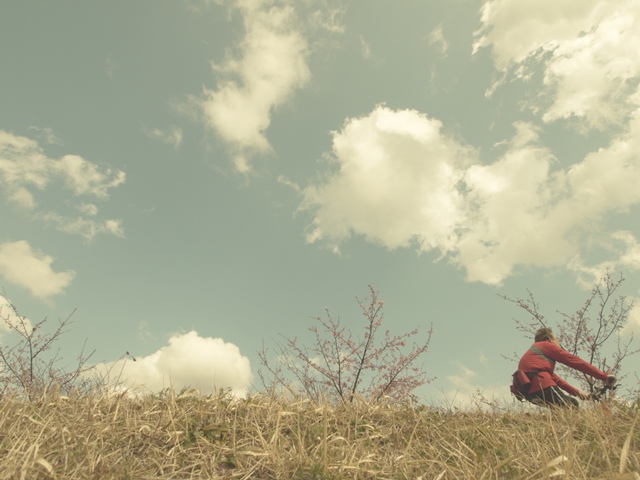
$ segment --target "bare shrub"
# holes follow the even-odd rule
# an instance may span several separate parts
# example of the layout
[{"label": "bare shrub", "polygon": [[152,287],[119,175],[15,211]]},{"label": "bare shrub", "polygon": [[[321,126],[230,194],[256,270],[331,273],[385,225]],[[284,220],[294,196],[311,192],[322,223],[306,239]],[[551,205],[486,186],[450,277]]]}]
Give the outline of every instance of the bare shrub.
[{"label": "bare shrub", "polygon": [[5,307],[0,306],[0,322],[9,333],[7,337],[18,338],[12,345],[0,344],[0,397],[12,393],[17,393],[31,400],[41,397],[47,390],[55,389],[62,393],[67,393],[74,389],[83,390],[90,388],[90,382],[84,374],[92,368],[85,364],[94,353],[84,354],[86,342],[77,358],[75,366],[69,370],[58,365],[62,360],[59,349],[52,354],[51,350],[60,337],[69,331],[68,327],[73,323],[72,318],[75,310],[64,320],[58,318],[58,325],[52,332],[46,333],[47,317],[33,325],[7,298],[3,292],[0,296]]},{"label": "bare shrub", "polygon": [[326,310],[326,318],[315,317],[313,325],[309,327],[315,338],[313,346],[299,346],[297,339],[281,335],[282,341],[276,341],[277,362],[275,366],[268,359],[268,350],[264,347],[259,353],[262,364],[273,378],[268,380],[265,376],[265,372],[259,371],[263,386],[269,390],[280,385],[294,396],[306,396],[315,401],[324,400],[344,402],[352,402],[355,396],[359,395],[368,400],[378,400],[385,397],[401,400],[407,399],[416,388],[432,381],[417,363],[418,359],[427,352],[434,327],[429,329],[426,341],[419,344],[414,343],[409,352],[405,353],[409,339],[418,334],[418,329],[399,335],[392,335],[387,329],[380,340],[378,334],[383,322],[383,301],[379,300],[377,292],[369,285],[370,297],[363,302],[355,297],[365,319],[363,337],[356,337],[352,331],[343,325]]}]

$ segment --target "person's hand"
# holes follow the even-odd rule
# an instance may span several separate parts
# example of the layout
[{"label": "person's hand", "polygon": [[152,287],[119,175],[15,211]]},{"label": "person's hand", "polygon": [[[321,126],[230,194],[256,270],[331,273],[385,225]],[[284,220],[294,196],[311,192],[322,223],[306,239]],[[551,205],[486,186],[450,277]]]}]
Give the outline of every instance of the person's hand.
[{"label": "person's hand", "polygon": [[607,386],[611,387],[615,385],[617,381],[617,377],[614,375],[609,375],[608,374],[607,379],[605,382]]},{"label": "person's hand", "polygon": [[581,400],[587,400],[591,399],[591,394],[580,391],[577,395]]}]

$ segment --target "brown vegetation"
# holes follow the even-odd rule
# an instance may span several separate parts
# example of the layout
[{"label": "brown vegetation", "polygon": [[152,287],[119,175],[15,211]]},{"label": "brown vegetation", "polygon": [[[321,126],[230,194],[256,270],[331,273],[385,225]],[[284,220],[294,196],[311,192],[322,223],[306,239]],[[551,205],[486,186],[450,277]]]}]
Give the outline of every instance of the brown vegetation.
[{"label": "brown vegetation", "polygon": [[637,409],[621,406],[591,405],[578,410],[538,411],[528,412],[510,405],[488,411],[462,411],[451,408],[438,409],[390,403],[317,404],[308,400],[286,401],[262,395],[239,399],[223,394],[209,398],[192,393],[179,395],[169,391],[135,398],[124,394],[98,393],[73,397],[54,393],[36,400],[4,398],[0,404],[0,479],[183,479],[194,478],[319,479],[365,478],[387,479],[532,479],[555,478],[580,479],[602,477],[619,472],[621,463],[629,471],[637,471],[640,463],[638,428],[634,430]]}]

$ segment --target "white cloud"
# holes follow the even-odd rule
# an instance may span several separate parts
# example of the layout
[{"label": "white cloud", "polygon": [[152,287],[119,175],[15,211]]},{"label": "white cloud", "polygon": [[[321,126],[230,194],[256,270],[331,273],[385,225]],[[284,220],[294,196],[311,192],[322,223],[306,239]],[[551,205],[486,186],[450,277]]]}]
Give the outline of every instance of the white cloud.
[{"label": "white cloud", "polygon": [[90,216],[94,216],[98,214],[98,209],[96,205],[94,204],[87,204],[83,203],[77,207],[79,211],[80,211],[85,214]]},{"label": "white cloud", "polygon": [[449,48],[449,44],[444,36],[443,29],[442,25],[438,25],[429,35],[429,45],[435,47],[441,55],[446,56],[448,52]]},{"label": "white cloud", "polygon": [[[0,315],[3,319],[0,319],[0,339],[1,341],[4,334],[8,334],[13,331],[12,327],[16,327],[20,332],[23,328],[30,333],[32,329],[32,322],[26,317],[21,315],[19,311],[17,316],[12,304],[7,298],[0,294]],[[19,314],[21,318],[17,318]]]},{"label": "white cloud", "polygon": [[[629,232],[610,235],[601,232],[605,219],[613,214],[626,212],[640,203],[640,192],[637,187],[640,181],[640,112],[636,112],[628,131],[616,139],[607,147],[587,155],[584,160],[565,169],[553,169],[555,161],[549,150],[539,145],[533,128],[524,124],[519,125],[520,131],[505,154],[492,164],[472,166],[467,172],[465,182],[469,190],[466,197],[467,204],[475,218],[473,222],[468,223],[458,245],[457,261],[466,267],[469,279],[497,283],[510,274],[516,265],[528,265],[542,267],[567,265],[575,270],[576,258],[592,240],[596,240],[616,253],[612,262],[627,267],[637,268],[637,242]],[[625,249],[614,248],[616,243],[626,245]]]},{"label": "white cloud", "polygon": [[485,353],[484,352],[480,352],[480,355],[479,360],[482,365],[486,367],[490,366],[489,365],[489,360]]},{"label": "white cloud", "polygon": [[315,218],[307,239],[310,243],[324,239],[336,245],[354,234],[365,236],[368,240],[392,248],[407,246],[416,240],[423,251],[438,247],[446,251],[457,243],[456,229],[464,220],[463,198],[455,187],[464,175],[463,166],[471,152],[442,133],[440,122],[413,110],[394,111],[379,105],[369,116],[348,120],[341,132],[334,132],[333,147],[336,164],[335,172],[321,183],[304,188],[302,209],[315,210]]},{"label": "white cloud", "polygon": [[101,168],[77,155],[66,155],[59,160],[51,159],[45,156],[42,150],[35,141],[0,130],[0,180],[8,193],[11,194],[30,185],[41,190],[48,184],[56,178],[62,179],[67,189],[72,191],[74,195],[92,195],[99,198],[107,198],[108,190],[123,183],[125,178],[124,172],[120,171],[112,173],[110,168]]},{"label": "white cloud", "polygon": [[362,54],[365,59],[370,59],[372,55],[371,47],[370,46],[363,36],[359,36],[360,41]]},{"label": "white cloud", "polygon": [[637,187],[640,180],[640,158],[638,154],[640,150],[640,108],[633,113],[627,131],[612,141],[608,148],[602,148],[587,155],[584,161],[571,167],[567,173],[567,179],[574,193],[575,203],[584,209],[588,209],[598,216],[610,210],[619,211],[627,211],[632,205],[636,205],[640,200],[640,191]]},{"label": "white cloud", "polygon": [[8,200],[16,205],[21,208],[27,210],[32,210],[36,207],[37,203],[29,190],[23,187],[18,187],[13,189],[13,191],[7,192],[7,196]]},{"label": "white cloud", "polygon": [[446,379],[448,383],[447,388],[442,391],[444,398],[437,402],[438,405],[445,405],[456,408],[465,409],[486,409],[492,406],[498,408],[502,407],[513,402],[508,385],[483,385],[477,383],[478,373],[465,365],[461,362],[454,360],[453,365],[457,368],[458,372],[447,376]]},{"label": "white cloud", "polygon": [[55,272],[51,267],[54,258],[32,249],[27,241],[17,241],[15,242],[7,242],[0,244],[0,275],[10,282],[26,289],[34,296],[41,299],[46,299],[61,294],[74,278],[75,272],[71,270],[63,272]]},{"label": "white cloud", "polygon": [[[4,296],[0,296],[0,316],[4,319],[6,319],[13,324],[10,319],[13,317],[13,310],[11,304]],[[9,326],[4,320],[0,320],[0,334],[4,333],[9,333],[11,330]],[[0,339],[2,338],[0,335]]]},{"label": "white cloud", "polygon": [[42,190],[56,178],[63,180],[65,187],[77,196],[84,195],[90,195],[100,198],[107,198],[109,190],[125,182],[125,174],[121,171],[112,172],[111,168],[101,168],[77,155],[65,155],[59,160],[51,159],[44,155],[43,151],[35,141],[0,130],[0,181],[9,193],[31,186]]},{"label": "white cloud", "polygon": [[478,376],[476,372],[470,369],[460,362],[454,362],[460,371],[461,373],[447,376],[447,380],[452,384],[456,390],[461,391],[467,394],[471,394],[475,391],[477,387],[473,385],[472,380]]},{"label": "white cloud", "polygon": [[[65,233],[82,236],[88,242],[94,239],[96,235],[103,234],[110,234],[120,238],[125,238],[124,229],[120,220],[116,219],[108,219],[99,221],[81,216],[75,217],[69,217],[52,212],[48,212],[37,216],[43,221],[54,226],[58,230]],[[88,215],[94,215],[90,212],[83,212]]]},{"label": "white cloud", "polygon": [[555,159],[549,150],[539,145],[533,127],[519,123],[520,131],[505,154],[492,164],[472,166],[464,179],[469,190],[466,197],[469,207],[475,212],[476,221],[465,226],[466,231],[458,246],[460,263],[467,268],[471,280],[486,280],[490,270],[496,274],[495,283],[508,276],[515,265],[528,265],[546,267],[564,265],[573,257],[581,252],[589,241],[596,239],[601,242],[621,241],[619,237],[603,235],[600,231],[607,216],[626,211],[640,203],[640,193],[636,187],[640,179],[640,164],[636,152],[640,151],[640,123],[636,118],[629,131],[612,142],[610,146],[588,154],[583,161],[564,169],[553,169]]},{"label": "white cloud", "polygon": [[324,241],[337,250],[342,242],[356,234],[390,249],[415,245],[422,251],[436,250],[466,270],[468,280],[498,285],[519,266],[543,267],[568,266],[575,269],[575,258],[595,241],[624,244],[628,250],[613,249],[619,264],[637,269],[637,240],[629,233],[609,236],[601,232],[607,216],[627,212],[640,203],[640,111],[635,113],[628,131],[603,148],[589,154],[583,160],[565,169],[560,168],[550,150],[539,143],[537,128],[527,123],[516,123],[516,133],[504,152],[492,163],[477,163],[471,150],[443,133],[441,123],[413,110],[394,111],[379,105],[367,116],[346,121],[342,131],[333,133],[334,166],[330,174],[303,189],[301,208],[313,212],[314,218],[307,236],[309,242]]},{"label": "white cloud", "polygon": [[62,140],[58,137],[57,137],[52,129],[48,127],[42,128],[31,126],[29,130],[35,131],[38,137],[43,137],[48,144],[63,145]]},{"label": "white cloud", "polygon": [[[55,212],[38,212],[38,203],[33,193],[44,190],[51,184],[61,180],[64,189],[70,192],[74,197],[89,196],[103,200],[108,198],[110,190],[124,183],[126,174],[121,171],[113,171],[107,167],[101,167],[77,155],[66,155],[57,160],[47,157],[38,143],[31,139],[0,130],[0,184],[8,201],[26,211],[30,212],[37,218],[47,219],[59,219],[63,217]],[[55,221],[61,230],[81,234],[87,237],[88,228],[70,228],[68,224],[87,223],[97,223],[82,218],[77,221]],[[96,232],[106,232],[121,235],[121,227],[114,228],[113,220],[108,220],[92,229]]]},{"label": "white cloud", "polygon": [[632,333],[637,335],[640,331],[640,298],[637,297],[633,298],[628,298],[628,301],[633,302],[634,306],[629,313],[628,321],[621,331],[622,335],[627,335]]},{"label": "white cloud", "polygon": [[172,127],[167,131],[159,129],[155,129],[147,130],[146,133],[149,137],[156,139],[173,146],[175,149],[179,148],[182,143],[183,137],[183,132],[181,128],[177,127]]},{"label": "white cloud", "polygon": [[[345,32],[346,28],[344,21],[344,17],[346,13],[346,8],[341,0],[315,0],[306,4],[310,7],[300,15],[307,19],[312,28],[316,30],[320,30],[332,34],[340,34]],[[305,6],[300,2],[292,2],[299,6]]]},{"label": "white cloud", "polygon": [[271,122],[272,110],[287,101],[295,90],[309,82],[310,74],[307,62],[308,50],[307,41],[299,29],[299,20],[292,5],[275,6],[274,2],[238,0],[235,4],[244,17],[245,35],[240,46],[240,56],[231,55],[221,64],[213,67],[220,76],[216,90],[205,90],[201,106],[208,124],[235,152],[235,167],[241,172],[250,171],[249,158],[253,153],[263,153],[272,149],[264,134]]},{"label": "white cloud", "polygon": [[201,337],[194,331],[184,334],[171,336],[168,344],[149,356],[136,358],[136,361],[125,359],[97,365],[97,372],[102,375],[108,375],[111,380],[120,380],[128,389],[143,386],[148,390],[157,391],[172,386],[176,391],[186,387],[194,388],[205,394],[224,388],[231,388],[236,395],[243,395],[250,385],[252,374],[248,358],[242,355],[236,345],[225,342],[220,338]]},{"label": "white cloud", "polygon": [[486,2],[482,11],[483,28],[479,32],[474,48],[491,47],[496,66],[502,72],[512,71],[517,78],[528,79],[540,65],[543,70],[543,80],[546,92],[537,102],[549,96],[551,102],[534,105],[534,109],[544,108],[543,120],[547,122],[570,117],[583,119],[585,126],[602,129],[612,124],[620,125],[628,114],[638,106],[638,101],[631,101],[640,79],[640,18],[640,3],[636,0],[579,0],[524,2],[517,0],[494,0]]},{"label": "white cloud", "polygon": [[[540,50],[553,50],[559,42],[573,39],[583,32],[589,31],[597,22],[606,6],[601,0],[565,0],[561,2],[550,0],[542,0],[535,3],[512,0],[488,0],[483,6],[481,20],[483,25],[478,33],[479,37],[474,46],[474,50],[491,45],[496,65],[500,69],[506,69],[513,63],[520,63]],[[607,0],[611,7],[614,8],[626,2],[618,0]]]},{"label": "white cloud", "polygon": [[537,137],[534,129],[529,124],[517,124],[517,133],[504,155],[492,164],[471,166],[465,174],[465,183],[468,189],[466,201],[471,221],[464,226],[464,233],[457,246],[456,261],[467,269],[467,280],[497,284],[510,275],[514,266],[520,264],[553,265],[563,261],[573,251],[571,242],[563,236],[564,229],[558,230],[558,224],[548,215],[549,203],[553,201],[556,179],[549,173],[553,158],[549,151],[535,142]]},{"label": "white cloud", "polygon": [[138,323],[138,336],[140,340],[145,341],[155,339],[158,337],[152,332],[149,323],[143,320]]},{"label": "white cloud", "polygon": [[111,168],[101,169],[96,165],[83,159],[82,157],[75,155],[66,155],[58,161],[54,161],[52,165],[53,171],[63,178],[68,189],[72,191],[75,195],[92,195],[98,198],[107,198],[109,189],[119,186],[125,181],[125,172],[119,171],[112,175]]},{"label": "white cloud", "polygon": [[612,232],[609,237],[603,238],[603,247],[610,252],[611,259],[602,262],[594,265],[588,265],[579,253],[569,263],[568,267],[578,274],[578,282],[584,289],[590,289],[602,279],[607,271],[612,272],[618,271],[631,272],[640,270],[640,244],[637,239],[631,232],[622,230]]},{"label": "white cloud", "polygon": [[3,185],[6,195],[10,195],[25,185],[31,185],[38,189],[42,190],[50,180],[51,161],[43,155],[42,151],[36,142],[25,137],[16,136],[0,129],[0,180]]}]

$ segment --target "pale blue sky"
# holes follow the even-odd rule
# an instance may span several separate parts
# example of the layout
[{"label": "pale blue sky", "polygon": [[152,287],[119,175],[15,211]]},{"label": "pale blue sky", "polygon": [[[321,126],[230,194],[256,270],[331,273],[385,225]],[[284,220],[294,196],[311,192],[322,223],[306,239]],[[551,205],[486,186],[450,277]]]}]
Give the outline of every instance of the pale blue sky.
[{"label": "pale blue sky", "polygon": [[[479,388],[504,394],[513,366],[500,355],[525,350],[529,342],[516,331],[511,317],[526,318],[497,295],[524,296],[531,289],[550,319],[580,307],[590,285],[607,267],[627,277],[622,294],[640,298],[639,194],[640,170],[640,53],[640,3],[636,0],[572,0],[537,2],[535,7],[515,0],[353,1],[158,0],[133,2],[5,2],[0,5],[0,189],[0,282],[9,298],[33,321],[64,316],[77,307],[73,329],[60,343],[69,360],[86,337],[97,361],[112,362],[130,350],[148,370],[131,372],[141,382],[158,386],[166,365],[187,365],[170,371],[173,382],[208,388],[212,363],[219,382],[241,388],[259,367],[257,351],[279,333],[306,338],[310,316],[322,315],[326,306],[357,332],[360,317],[354,296],[365,297],[370,283],[385,301],[386,325],[395,333],[434,326],[432,346],[424,360],[427,373],[439,379],[419,392],[425,399],[458,390],[463,397]],[[634,310],[626,333],[640,328],[640,310]],[[625,369],[633,376],[638,360]]]}]

